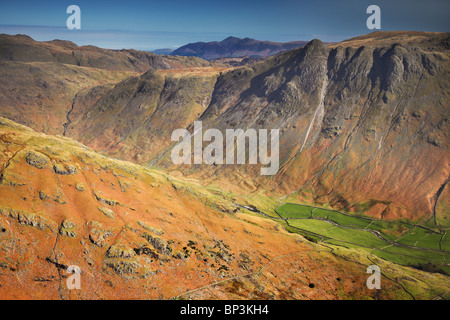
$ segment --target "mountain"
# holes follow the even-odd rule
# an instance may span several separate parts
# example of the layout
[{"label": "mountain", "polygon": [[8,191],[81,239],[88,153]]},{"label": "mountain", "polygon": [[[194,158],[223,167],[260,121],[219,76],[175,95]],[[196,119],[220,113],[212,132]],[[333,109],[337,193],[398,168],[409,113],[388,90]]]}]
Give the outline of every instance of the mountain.
[{"label": "mountain", "polygon": [[[96,87],[76,97],[67,134],[95,149],[126,160],[177,170],[208,183],[224,183],[225,188],[249,190],[267,190],[280,196],[291,194],[296,201],[331,206],[336,209],[388,219],[408,219],[431,223],[442,228],[448,227],[448,218],[445,212],[448,205],[448,109],[445,102],[448,64],[448,35],[431,33],[383,34],[381,44],[379,32],[371,35],[328,46],[317,40],[310,42],[306,47],[290,51],[251,65],[234,69],[204,69],[193,73],[181,70],[178,74],[151,71],[143,75],[125,80],[111,88]],[[259,165],[174,167],[170,159],[171,132],[178,128],[190,127],[195,119],[203,121],[204,128],[213,127],[223,131],[228,128],[280,128],[280,170],[270,180],[259,175]],[[433,168],[431,172],[426,169],[425,162]],[[235,181],[231,186],[226,181]]]},{"label": "mountain", "polygon": [[175,50],[173,49],[168,48],[165,48],[161,49],[153,50],[152,52],[159,55],[169,55]]},{"label": "mountain", "polygon": [[89,46],[80,47],[68,41],[57,40],[46,42],[38,42],[27,36],[21,35],[14,36],[8,35],[0,35],[0,96],[1,114],[11,119],[32,127],[37,130],[52,134],[64,134],[64,125],[67,121],[67,114],[71,111],[74,99],[78,93],[82,94],[83,90],[94,87],[106,88],[129,77],[138,75],[149,70],[194,68],[199,67],[210,67],[211,63],[196,57],[163,57],[147,52],[132,50],[110,50]]},{"label": "mountain", "polygon": [[104,49],[93,46],[79,46],[69,41],[56,40],[44,42],[34,41],[31,37],[24,35],[11,36],[13,35],[0,34],[0,62],[14,61],[27,62],[54,62],[79,66],[121,71],[133,71],[142,72],[152,69],[164,69],[177,68],[185,66],[203,66],[210,65],[205,61],[193,58],[190,60],[173,57],[162,57],[151,52],[132,50],[116,50]]},{"label": "mountain", "polygon": [[[58,124],[58,128],[44,132],[65,134],[99,151],[136,163],[155,165],[198,178],[206,183],[236,181],[228,187],[248,190],[267,190],[280,196],[291,195],[298,201],[329,206],[340,210],[389,219],[404,218],[428,223],[444,229],[449,223],[444,209],[448,207],[449,155],[447,90],[442,89],[448,87],[448,33],[377,32],[335,44],[327,45],[316,39],[303,48],[295,49],[240,68],[202,67],[150,71],[121,80],[99,84],[77,81],[82,87],[70,83],[72,92],[47,85],[30,73],[12,80],[19,67],[2,68],[4,77],[0,83],[3,88],[1,115],[42,130]],[[259,165],[175,167],[170,160],[171,134],[176,128],[191,128],[195,119],[202,120],[205,128],[280,128],[280,170],[270,179],[259,176]],[[46,95],[44,102],[60,99],[62,90],[68,94],[62,109],[57,103],[53,109],[36,97]],[[67,79],[65,73],[51,72],[51,76],[64,75],[64,80],[51,80],[59,85]],[[35,94],[26,95],[16,88],[26,88]],[[23,103],[24,107],[20,110],[12,102]]]},{"label": "mountain", "polygon": [[72,137],[110,155],[143,164],[153,159],[171,145],[170,136],[174,130],[188,126],[203,113],[209,104],[216,80],[221,72],[227,68],[202,68],[189,70],[151,70],[139,76],[131,77],[112,86],[96,86],[91,89],[80,93],[74,98],[71,111],[67,118],[65,135]]},{"label": "mountain", "polygon": [[[338,209],[388,219],[405,218],[429,223],[444,229],[449,225],[447,208],[449,204],[449,117],[448,92],[445,88],[449,87],[449,33],[405,33],[377,33],[328,46],[316,39],[303,48],[289,51],[255,64],[235,69],[221,75],[218,79],[209,106],[199,119],[203,122],[203,129],[216,128],[223,131],[227,128],[280,128],[280,171],[269,179],[260,176],[258,165],[227,165],[182,167],[183,173],[211,183],[227,180],[235,181],[228,188],[235,189],[240,183],[254,191],[269,188],[273,193],[283,195],[292,194],[296,201],[333,206]],[[166,157],[158,158],[157,165],[173,168],[167,151]]]},{"label": "mountain", "polygon": [[295,41],[283,43],[267,41],[260,41],[249,38],[242,39],[234,37],[228,37],[222,41],[206,42],[201,42],[191,43],[174,50],[170,55],[179,56],[194,56],[209,60],[227,57],[268,57],[292,49],[302,47],[308,42],[304,41]]}]

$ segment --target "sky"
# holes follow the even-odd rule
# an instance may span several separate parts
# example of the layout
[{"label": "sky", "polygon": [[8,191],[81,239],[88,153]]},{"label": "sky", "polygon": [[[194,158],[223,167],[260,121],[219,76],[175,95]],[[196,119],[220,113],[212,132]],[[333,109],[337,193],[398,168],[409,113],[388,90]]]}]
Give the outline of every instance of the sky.
[{"label": "sky", "polygon": [[[25,0],[0,0],[0,33],[15,34],[26,34],[39,41],[46,41],[56,39],[70,40],[79,45],[95,45],[100,47],[113,49],[132,48],[140,50],[153,50],[161,48],[176,48],[188,43],[200,41],[220,41],[230,36],[283,42],[287,41],[319,39],[323,41],[339,41],[374,31],[367,28],[366,21],[370,14],[366,13],[367,6],[375,4],[381,8],[381,30],[387,31],[402,30],[450,32],[450,0],[319,0],[313,1],[291,0],[170,0],[148,1],[130,0],[123,1],[111,0],[59,0],[47,1]],[[69,5],[78,5],[81,10],[81,30],[69,30],[65,24],[70,15],[66,11]]]}]

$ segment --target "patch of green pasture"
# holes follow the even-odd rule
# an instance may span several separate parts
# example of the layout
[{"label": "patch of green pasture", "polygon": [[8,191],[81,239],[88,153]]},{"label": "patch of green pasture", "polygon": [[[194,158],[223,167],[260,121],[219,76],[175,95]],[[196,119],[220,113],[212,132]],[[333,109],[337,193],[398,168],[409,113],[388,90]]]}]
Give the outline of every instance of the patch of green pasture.
[{"label": "patch of green pasture", "polygon": [[418,247],[439,250],[439,243],[442,237],[442,234],[434,232],[430,230],[420,227],[416,227],[410,231],[398,240],[397,242],[400,243],[412,246],[416,246]]},{"label": "patch of green pasture", "polygon": [[332,239],[358,245],[374,248],[381,248],[389,245],[390,244],[384,241],[368,231],[348,229],[336,226],[324,221],[311,219],[304,220],[289,220],[289,224],[300,229],[305,230],[323,235]]},{"label": "patch of green pasture", "polygon": [[363,229],[369,225],[371,221],[372,220],[368,219],[357,217],[350,216],[342,214],[338,212],[331,212],[328,219],[340,225],[345,226],[358,228]]},{"label": "patch of green pasture", "polygon": [[294,204],[287,203],[282,205],[275,210],[284,218],[310,218],[311,216],[311,212],[312,212],[314,208],[312,207]]}]

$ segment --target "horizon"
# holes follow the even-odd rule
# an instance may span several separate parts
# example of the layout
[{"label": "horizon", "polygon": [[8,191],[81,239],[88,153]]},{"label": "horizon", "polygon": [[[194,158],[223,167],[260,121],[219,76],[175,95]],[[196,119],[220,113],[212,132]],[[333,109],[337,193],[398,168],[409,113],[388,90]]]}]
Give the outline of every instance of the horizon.
[{"label": "horizon", "polygon": [[[433,0],[424,7],[423,1],[417,0],[413,1],[401,0],[394,3],[384,0],[375,2],[381,9],[381,30],[369,30],[366,26],[366,20],[369,16],[366,12],[367,7],[374,2],[366,0],[360,1],[345,0],[338,3],[328,0],[317,2],[284,0],[275,4],[269,0],[240,2],[236,0],[226,2],[198,0],[192,4],[177,0],[171,4],[130,0],[124,5],[118,1],[57,1],[53,0],[39,3],[29,0],[22,0],[11,3],[0,3],[0,33],[11,34],[25,34],[38,41],[49,41],[58,39],[71,41],[80,46],[91,45],[108,49],[132,49],[150,51],[161,49],[175,49],[189,43],[219,41],[231,36],[239,38],[250,38],[262,41],[282,42],[299,41],[309,41],[316,38],[324,42],[338,42],[375,31],[395,31],[399,30],[437,32],[448,32],[450,25],[448,21],[448,7],[444,0]],[[70,14],[66,13],[67,6],[77,4],[81,10],[81,30],[67,30],[66,21]]]},{"label": "horizon", "polygon": [[[106,48],[91,44],[86,44],[80,45],[70,40],[57,38],[48,40],[38,40],[27,34],[20,33],[14,34],[0,33],[0,35],[19,36],[26,36],[37,42],[65,41],[71,42],[80,47],[87,46],[93,46],[102,49],[112,50],[116,51],[123,50],[135,50],[148,52],[170,50],[174,51],[179,48],[186,45],[198,43],[209,43],[200,41],[187,43],[179,47],[175,48],[159,48],[152,50],[143,50],[132,48]],[[332,41],[323,41],[318,38],[316,38],[309,40],[304,41],[308,43],[313,40],[317,39],[327,44],[333,44],[349,40],[356,37],[363,36],[378,32],[412,32],[410,33],[418,32],[441,33],[446,33],[448,32],[430,31],[404,30],[397,30],[389,31],[378,30],[374,31],[371,31],[367,33],[358,35],[339,41],[334,42]],[[208,42],[217,42],[219,43],[229,38],[236,38],[240,40],[247,39],[231,36],[229,36],[221,40],[213,40]],[[264,42],[277,42],[275,41],[265,40],[250,38],[246,37],[249,39]],[[285,41],[284,43],[291,42],[302,42],[302,40]]]}]

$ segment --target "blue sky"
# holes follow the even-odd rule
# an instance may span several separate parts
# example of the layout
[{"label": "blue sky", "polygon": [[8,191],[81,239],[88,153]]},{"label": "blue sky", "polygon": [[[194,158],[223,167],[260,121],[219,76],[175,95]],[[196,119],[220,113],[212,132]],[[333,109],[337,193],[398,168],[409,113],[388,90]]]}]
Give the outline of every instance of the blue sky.
[{"label": "blue sky", "polygon": [[[95,1],[75,0],[65,1],[61,0],[47,1],[23,0],[6,1],[2,0],[0,4],[0,33],[17,34],[26,34],[39,41],[57,39],[70,40],[80,45],[90,44],[106,48],[133,48],[141,50],[153,50],[159,48],[175,48],[190,42],[222,40],[228,36],[249,37],[261,40],[284,41],[320,39],[324,41],[340,41],[354,36],[372,32],[366,28],[366,8],[373,3],[381,7],[381,30],[449,31],[450,0],[393,0],[389,1],[361,0],[319,0],[315,1],[287,0],[239,0],[198,0],[144,1],[132,0],[122,1],[110,0]],[[66,12],[67,7],[73,4],[81,8],[81,30],[67,30],[66,21],[69,16]]]}]

